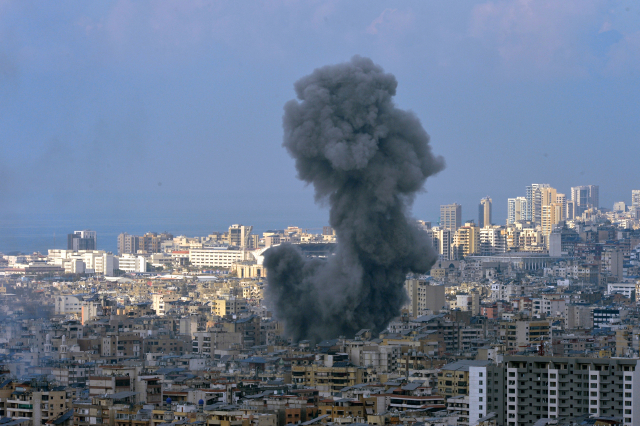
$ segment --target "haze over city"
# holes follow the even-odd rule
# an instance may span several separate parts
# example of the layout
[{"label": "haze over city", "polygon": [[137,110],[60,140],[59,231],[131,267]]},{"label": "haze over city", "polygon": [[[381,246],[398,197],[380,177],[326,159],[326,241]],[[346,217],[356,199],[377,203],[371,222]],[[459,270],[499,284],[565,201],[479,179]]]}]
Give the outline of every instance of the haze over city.
[{"label": "haze over city", "polygon": [[105,249],[115,250],[115,239],[120,232],[168,231],[177,234],[200,235],[238,223],[250,223],[259,231],[295,225],[317,229],[328,223],[328,212],[314,203],[312,190],[295,178],[293,162],[281,147],[283,104],[294,97],[293,82],[318,67],[347,61],[355,54],[365,55],[398,78],[397,107],[413,111],[431,137],[432,150],[447,159],[447,168],[429,180],[412,207],[414,217],[437,223],[440,205],[457,202],[463,206],[463,220],[476,218],[479,199],[491,196],[495,223],[505,224],[508,198],[519,196],[530,182],[547,182],[564,194],[577,185],[600,185],[600,205],[610,208],[615,201],[630,202],[629,195],[635,184],[627,179],[637,157],[640,33],[637,26],[640,10],[633,2],[578,1],[400,2],[267,2],[244,4],[233,2],[71,2],[63,4],[5,1],[0,3],[0,122],[0,250],[43,251],[52,246],[64,247],[66,233],[91,227],[104,236]]},{"label": "haze over city", "polygon": [[636,175],[640,129],[640,4],[627,0],[299,1],[133,0],[48,2],[0,0],[0,426],[640,426],[640,183]]}]

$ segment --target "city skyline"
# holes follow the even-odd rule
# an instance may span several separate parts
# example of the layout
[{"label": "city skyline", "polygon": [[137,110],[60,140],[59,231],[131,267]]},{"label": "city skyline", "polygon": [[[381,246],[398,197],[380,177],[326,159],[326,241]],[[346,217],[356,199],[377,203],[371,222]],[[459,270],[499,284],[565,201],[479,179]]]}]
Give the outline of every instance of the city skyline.
[{"label": "city skyline", "polygon": [[[100,249],[117,253],[117,236],[122,233],[139,234],[150,232],[167,232],[190,237],[201,235],[205,235],[225,229],[230,224],[239,221],[234,217],[219,220],[214,224],[198,223],[185,226],[178,218],[174,218],[172,223],[167,226],[167,222],[162,220],[152,220],[146,223],[106,223],[108,219],[103,217],[104,225],[88,226],[87,222],[73,221],[61,221],[56,225],[46,225],[39,227],[26,222],[23,227],[17,227],[23,234],[13,237],[6,226],[0,225],[4,231],[0,239],[0,252],[33,252],[37,251],[44,252],[49,248],[64,249],[68,243],[66,237],[71,228],[85,227],[96,231],[103,237]],[[511,208],[515,208],[515,202],[521,202],[523,210],[527,205],[526,197],[520,196],[507,199],[505,203],[497,204],[489,197],[490,205],[491,225],[502,225],[510,224],[509,213]],[[301,218],[290,223],[286,223],[275,221],[268,223],[261,220],[257,221],[258,225],[252,224],[256,232],[260,233],[271,230],[282,229],[294,225],[320,234],[322,229],[326,222],[309,221]],[[469,221],[474,221],[477,225],[481,225],[478,209],[475,214],[467,212],[475,210],[469,205],[465,211],[464,206],[454,203],[445,206],[452,206],[457,205],[459,226]],[[440,216],[433,218],[414,216],[417,220],[425,220],[435,226],[445,226],[442,217],[444,205],[440,205]],[[633,201],[640,190],[632,190],[628,199],[613,203],[624,202],[627,209],[634,208]],[[564,200],[564,209],[573,202],[571,196],[558,192],[557,196],[562,196]],[[496,216],[505,218],[499,222],[495,220]],[[480,198],[480,205],[475,207],[481,207],[485,197]],[[583,185],[575,188],[580,188],[599,185]],[[600,206],[601,209],[614,210],[606,206]],[[527,220],[523,213],[519,220]],[[557,190],[550,185],[551,190]],[[566,217],[557,220],[566,220]],[[572,191],[566,191],[569,195]]]},{"label": "city skyline", "polygon": [[412,215],[435,222],[441,205],[458,201],[470,214],[482,195],[493,198],[494,223],[506,220],[503,202],[532,182],[552,182],[565,188],[592,183],[600,185],[603,207],[625,199],[636,184],[621,178],[619,171],[632,169],[634,156],[618,154],[634,150],[638,135],[637,56],[633,41],[638,31],[634,12],[619,4],[604,8],[597,2],[533,2],[529,9],[519,3],[477,1],[461,4],[358,2],[318,4],[222,5],[117,2],[75,5],[45,4],[34,9],[24,2],[3,2],[0,11],[2,45],[0,50],[3,142],[0,147],[0,175],[2,240],[17,239],[27,231],[11,229],[75,218],[64,231],[113,223],[154,223],[151,228],[179,232],[174,225],[197,223],[211,227],[239,221],[264,229],[305,219],[317,227],[327,222],[327,211],[314,205],[312,191],[293,177],[293,163],[282,149],[282,105],[295,96],[292,82],[321,65],[340,63],[357,54],[370,57],[398,78],[397,107],[414,111],[431,137],[434,152],[446,158],[447,168],[427,182],[426,193],[417,195]]}]

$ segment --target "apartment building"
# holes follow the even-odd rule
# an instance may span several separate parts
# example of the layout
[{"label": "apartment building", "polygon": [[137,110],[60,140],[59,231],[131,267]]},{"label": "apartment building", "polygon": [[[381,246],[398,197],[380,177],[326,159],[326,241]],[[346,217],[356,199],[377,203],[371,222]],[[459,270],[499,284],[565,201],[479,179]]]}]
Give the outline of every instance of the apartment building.
[{"label": "apartment building", "polygon": [[54,311],[56,315],[64,315],[73,314],[77,315],[81,314],[82,308],[82,297],[79,295],[60,295],[55,298],[54,305]]},{"label": "apartment building", "polygon": [[480,228],[476,226],[473,222],[466,222],[464,226],[458,228],[455,233],[453,239],[453,246],[452,250],[454,254],[454,258],[458,259],[472,255],[480,254]]},{"label": "apartment building", "polygon": [[443,229],[447,229],[454,232],[461,226],[461,205],[456,203],[446,205],[440,205],[440,227]]},{"label": "apartment building", "polygon": [[498,253],[504,253],[506,250],[506,233],[502,227],[498,226],[486,226],[479,230],[480,244],[480,254],[484,256],[492,255]]},{"label": "apartment building", "polygon": [[227,299],[219,299],[215,300],[212,309],[212,313],[220,317],[230,316],[244,314],[249,312],[246,300],[247,299],[231,297]]},{"label": "apartment building", "polygon": [[527,199],[524,197],[518,197],[514,198],[508,198],[508,209],[507,224],[513,224],[520,221],[526,220],[527,214]]},{"label": "apartment building", "polygon": [[594,416],[622,417],[624,426],[640,424],[640,372],[637,359],[585,358],[505,356],[502,364],[469,368],[470,392],[470,425],[475,425],[479,419],[493,412],[498,416],[497,424],[508,426],[530,426],[542,418],[559,419],[586,414]]},{"label": "apartment building", "polygon": [[409,302],[405,307],[413,318],[419,317],[428,313],[437,313],[442,310],[445,304],[445,285],[432,285],[424,280],[413,279],[405,280],[405,289],[409,298]]},{"label": "apartment building", "polygon": [[540,345],[544,341],[548,341],[551,336],[551,330],[549,321],[544,320],[536,321],[518,320],[516,321],[504,321],[500,322],[498,333],[501,340],[507,349],[512,352],[521,350],[528,347]]},{"label": "apartment building", "polygon": [[175,301],[180,300],[180,295],[174,293],[172,294],[152,294],[152,308],[158,316],[165,316],[166,312],[170,310],[170,303]]},{"label": "apartment building", "polygon": [[354,366],[346,362],[342,361],[334,363],[331,367],[316,364],[305,366],[292,366],[292,383],[310,387],[318,390],[320,395],[328,397],[337,395],[343,388],[366,382],[367,372],[364,368]]},{"label": "apartment building", "polygon": [[491,364],[491,361],[483,360],[462,360],[443,366],[438,374],[438,383],[437,388],[439,394],[447,398],[462,395],[469,395],[469,371],[472,366],[479,367],[485,367]]},{"label": "apartment building", "polygon": [[51,387],[48,382],[39,382],[35,380],[34,381],[18,382],[10,382],[7,390],[13,389],[4,402],[6,416],[16,420],[21,419],[30,420],[33,425],[40,425],[59,418],[71,408],[71,402],[75,392],[65,390],[65,387]]}]

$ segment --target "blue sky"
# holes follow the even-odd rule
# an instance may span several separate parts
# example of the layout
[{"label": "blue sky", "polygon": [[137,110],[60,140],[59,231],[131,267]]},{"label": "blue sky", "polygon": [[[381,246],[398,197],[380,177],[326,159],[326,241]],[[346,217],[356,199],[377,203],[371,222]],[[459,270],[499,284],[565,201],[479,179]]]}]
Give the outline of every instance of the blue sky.
[{"label": "blue sky", "polygon": [[609,208],[615,200],[630,201],[630,190],[640,188],[636,174],[640,131],[640,5],[631,1],[548,0],[510,1],[268,1],[262,2],[186,1],[39,2],[0,0],[0,250],[19,250],[25,228],[94,229],[107,233],[157,231],[193,234],[223,229],[232,223],[252,224],[260,231],[294,224],[318,228],[327,222],[327,210],[314,204],[312,190],[296,179],[293,163],[281,146],[283,104],[294,97],[293,82],[320,66],[345,61],[355,54],[368,56],[398,79],[397,107],[414,111],[430,135],[434,153],[445,156],[447,169],[427,181],[426,192],[415,199],[414,216],[437,222],[440,204],[457,202],[463,205],[463,219],[477,219],[478,200],[488,195],[494,199],[494,223],[506,220],[506,198],[522,195],[528,182],[548,183],[568,195],[570,186],[599,184],[601,205]]}]

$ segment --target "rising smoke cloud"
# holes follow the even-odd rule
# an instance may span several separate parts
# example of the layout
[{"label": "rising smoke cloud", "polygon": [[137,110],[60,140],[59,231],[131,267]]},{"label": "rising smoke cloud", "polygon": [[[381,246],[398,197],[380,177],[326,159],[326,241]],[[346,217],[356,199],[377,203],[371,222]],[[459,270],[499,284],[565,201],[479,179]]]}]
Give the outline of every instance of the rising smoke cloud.
[{"label": "rising smoke cloud", "polygon": [[286,334],[296,341],[303,339],[321,340],[341,335],[352,336],[363,327],[379,332],[398,314],[406,298],[403,285],[407,272],[426,273],[437,259],[426,235],[408,215],[416,193],[421,191],[427,178],[443,169],[444,161],[430,152],[429,137],[414,114],[396,108],[391,98],[396,94],[397,80],[367,58],[356,56],[349,62],[320,68],[295,83],[297,98],[285,104],[283,145],[295,160],[299,179],[314,185],[316,201],[330,205],[330,223],[336,232],[338,243],[335,254],[327,259],[306,259],[294,245],[284,244],[266,251],[264,265],[268,271],[267,299],[277,318],[284,322]]}]

